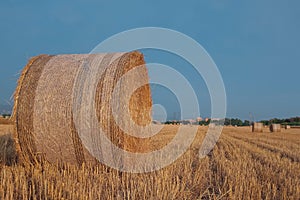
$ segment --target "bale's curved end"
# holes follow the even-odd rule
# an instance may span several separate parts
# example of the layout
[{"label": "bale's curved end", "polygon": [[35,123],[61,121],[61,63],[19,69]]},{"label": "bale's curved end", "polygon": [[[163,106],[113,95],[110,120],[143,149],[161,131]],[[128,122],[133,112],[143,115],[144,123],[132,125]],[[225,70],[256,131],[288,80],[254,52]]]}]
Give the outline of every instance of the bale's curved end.
[{"label": "bale's curved end", "polygon": [[[58,55],[53,56],[47,55],[42,55],[32,58],[24,68],[20,77],[14,96],[15,102],[12,119],[15,123],[14,137],[17,151],[21,162],[33,164],[39,162],[41,158],[53,163],[60,161],[79,164],[86,162],[95,162],[95,159],[82,143],[75,126],[73,115],[74,107],[73,94],[76,83],[76,78],[83,68],[85,63],[100,61],[102,62],[96,62],[96,67],[104,71],[95,86],[97,88],[95,99],[90,100],[95,102],[97,117],[100,125],[99,129],[102,128],[114,144],[129,151],[136,152],[145,152],[148,148],[148,139],[143,139],[135,138],[122,131],[114,121],[110,101],[113,90],[119,79],[125,74],[132,69],[139,66],[143,68],[142,72],[133,79],[146,79],[148,82],[148,74],[142,53],[136,52],[124,53],[90,54]],[[145,85],[134,92],[129,102],[129,106],[131,117],[137,124],[143,126],[151,123],[151,118],[150,113],[152,106],[151,92],[149,85]],[[100,133],[96,131],[89,134],[96,137]]]}]

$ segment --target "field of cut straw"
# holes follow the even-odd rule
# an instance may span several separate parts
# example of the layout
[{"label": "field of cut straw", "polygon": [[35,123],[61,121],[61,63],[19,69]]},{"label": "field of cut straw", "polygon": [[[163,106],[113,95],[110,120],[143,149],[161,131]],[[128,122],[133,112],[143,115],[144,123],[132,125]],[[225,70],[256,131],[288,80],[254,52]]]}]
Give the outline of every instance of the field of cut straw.
[{"label": "field of cut straw", "polygon": [[[188,151],[173,164],[156,172],[141,174],[122,173],[103,166],[91,166],[84,164],[80,167],[63,163],[49,164],[33,167],[23,167],[17,163],[13,147],[13,143],[10,136],[11,128],[6,125],[0,125],[0,148],[1,152],[0,179],[0,199],[133,199],[296,199],[300,199],[300,130],[284,130],[280,133],[251,133],[249,127],[243,128],[225,127],[220,139],[212,152],[205,158],[199,159],[198,152],[202,141],[208,127],[199,127],[196,138]],[[173,138],[177,126],[167,126],[159,137],[154,137],[151,143],[156,148],[160,148]]]}]

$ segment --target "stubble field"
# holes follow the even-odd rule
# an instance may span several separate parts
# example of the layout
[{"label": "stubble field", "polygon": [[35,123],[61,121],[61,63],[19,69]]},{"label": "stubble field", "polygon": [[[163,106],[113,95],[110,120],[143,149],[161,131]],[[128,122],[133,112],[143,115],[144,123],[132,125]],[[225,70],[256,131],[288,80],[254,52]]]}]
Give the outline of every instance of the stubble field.
[{"label": "stubble field", "polygon": [[[203,159],[199,158],[199,149],[208,127],[199,127],[196,138],[188,151],[173,164],[158,171],[150,173],[138,174],[122,173],[102,165],[96,166],[85,165],[81,166],[75,166],[60,162],[54,165],[45,164],[33,167],[24,167],[17,163],[14,153],[12,140],[10,135],[12,127],[7,125],[0,125],[0,149],[1,153],[0,176],[0,199],[300,199],[300,129],[292,129],[284,130],[280,133],[270,133],[266,130],[262,133],[251,133],[249,127],[238,128],[234,127],[225,127],[220,138],[212,152]],[[174,136],[178,126],[167,125],[158,137],[154,137],[151,142],[154,148],[160,148],[169,142]]]}]

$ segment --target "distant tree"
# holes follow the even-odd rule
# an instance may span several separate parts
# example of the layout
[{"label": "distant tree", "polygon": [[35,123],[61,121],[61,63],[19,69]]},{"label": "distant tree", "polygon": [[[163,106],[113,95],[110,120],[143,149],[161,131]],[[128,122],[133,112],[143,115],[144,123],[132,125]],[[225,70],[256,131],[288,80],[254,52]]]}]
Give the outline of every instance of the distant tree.
[{"label": "distant tree", "polygon": [[295,118],[291,118],[291,122],[300,122],[300,117],[293,117]]},{"label": "distant tree", "polygon": [[267,126],[270,125],[270,121],[268,120],[262,120],[259,122],[264,124],[263,125]]},{"label": "distant tree", "polygon": [[248,120],[244,120],[243,125],[244,126],[250,126],[250,121]]},{"label": "distant tree", "polygon": [[225,126],[229,126],[231,123],[229,118],[225,118],[224,126],[225,124]]},{"label": "distant tree", "polygon": [[244,125],[243,121],[237,118],[233,118],[229,119],[231,118],[226,118],[224,122],[224,125],[227,126],[231,125],[234,126],[244,126]]},{"label": "distant tree", "polygon": [[271,119],[270,122],[271,124],[275,123],[273,124],[280,124],[284,123],[285,120],[283,119],[273,118],[275,119]]},{"label": "distant tree", "polygon": [[9,114],[2,114],[2,117],[6,118],[7,117],[11,117],[11,115]]},{"label": "distant tree", "polygon": [[237,118],[232,118],[231,121],[231,125],[234,126],[242,126],[243,124],[242,120],[241,120]]},{"label": "distant tree", "polygon": [[205,125],[205,126],[209,125],[209,124],[211,121],[211,119],[207,119],[209,120],[207,121],[204,120],[199,122],[199,125]]}]

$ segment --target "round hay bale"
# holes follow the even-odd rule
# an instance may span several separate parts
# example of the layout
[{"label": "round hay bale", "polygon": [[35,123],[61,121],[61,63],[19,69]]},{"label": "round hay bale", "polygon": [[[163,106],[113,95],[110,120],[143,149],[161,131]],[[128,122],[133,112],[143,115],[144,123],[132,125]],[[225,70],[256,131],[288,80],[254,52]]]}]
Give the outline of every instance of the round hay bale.
[{"label": "round hay bale", "polygon": [[253,122],[252,128],[252,132],[263,132],[263,123],[261,123],[255,122],[254,124]]},{"label": "round hay bale", "polygon": [[[38,163],[41,156],[52,164],[58,161],[80,164],[84,162],[97,162],[95,158],[91,153],[92,149],[88,149],[83,145],[82,138],[88,137],[97,138],[100,129],[110,139],[113,144],[127,151],[136,152],[147,152],[149,139],[138,138],[130,135],[118,126],[113,115],[111,101],[114,88],[121,77],[128,72],[138,66],[143,69],[129,81],[148,80],[148,74],[142,53],[137,52],[132,52],[128,53],[122,53],[61,55],[42,55],[32,58],[22,72],[15,94],[15,104],[13,114],[13,119],[15,123],[14,137],[17,151],[22,162],[29,163]],[[137,125],[144,126],[152,122],[151,115],[150,116],[152,105],[151,95],[149,83],[137,89],[132,95],[129,103],[130,117]],[[94,86],[96,96],[88,100],[94,103],[96,118],[99,123],[99,127],[91,127],[91,131],[87,133],[82,133],[88,135],[79,135],[76,125],[78,118],[74,117],[74,112],[90,112],[87,107],[82,106],[83,97],[76,97],[76,102],[74,99],[74,94],[78,95],[78,91],[89,93]],[[86,80],[98,76],[98,82],[93,85],[82,86],[77,78],[85,76]],[[90,74],[90,64],[102,73],[100,74]],[[119,115],[125,122],[129,120],[123,117],[122,111]],[[130,87],[130,83],[126,83],[123,87]],[[94,148],[100,149],[98,142]],[[121,93],[118,97],[123,98]],[[74,105],[75,102],[81,105]],[[89,123],[84,121],[81,123]]]},{"label": "round hay bale", "polygon": [[271,124],[270,128],[270,132],[281,132],[281,124]]}]

